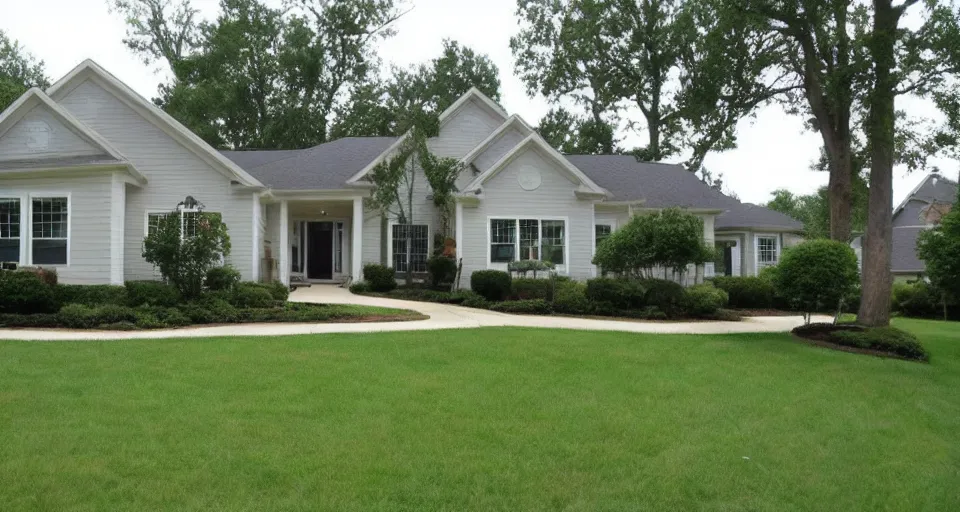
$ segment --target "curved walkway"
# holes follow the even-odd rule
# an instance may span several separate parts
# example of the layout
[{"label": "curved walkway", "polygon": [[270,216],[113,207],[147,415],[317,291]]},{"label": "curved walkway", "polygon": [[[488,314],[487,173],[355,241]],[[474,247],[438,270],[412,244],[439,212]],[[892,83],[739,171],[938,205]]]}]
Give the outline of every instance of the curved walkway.
[{"label": "curved walkway", "polygon": [[[639,333],[688,334],[711,334],[769,332],[786,332],[803,323],[801,316],[751,317],[739,322],[706,321],[702,322],[658,322],[624,321],[567,317],[514,315],[449,305],[354,295],[345,289],[330,285],[316,285],[295,291],[290,297],[291,301],[318,303],[355,304],[415,310],[429,316],[426,320],[401,322],[357,323],[284,324],[280,323],[228,325],[145,331],[80,331],[45,329],[0,329],[0,339],[17,340],[104,340],[238,336],[274,336],[281,335],[402,331],[510,326],[522,327],[617,331]],[[827,316],[814,321],[830,321]]]}]

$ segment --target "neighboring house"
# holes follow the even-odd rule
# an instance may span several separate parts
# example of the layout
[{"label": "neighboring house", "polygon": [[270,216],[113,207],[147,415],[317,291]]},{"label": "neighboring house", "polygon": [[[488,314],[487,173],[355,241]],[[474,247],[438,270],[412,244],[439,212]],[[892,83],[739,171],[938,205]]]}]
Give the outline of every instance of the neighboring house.
[{"label": "neighboring house", "polygon": [[[415,191],[412,258],[408,262],[405,227],[369,208],[370,171],[398,148],[400,138],[344,138],[302,150],[252,151],[218,151],[94,63],[87,60],[47,90],[31,89],[0,116],[0,260],[56,268],[63,283],[121,283],[126,280],[157,278],[155,269],[141,257],[142,241],[156,221],[190,196],[204,205],[204,211],[219,213],[228,227],[233,249],[227,260],[248,280],[334,281],[360,276],[363,263],[382,263],[423,273],[442,221],[422,176]],[[450,231],[463,265],[464,286],[473,270],[506,268],[510,260],[532,258],[554,261],[560,273],[582,280],[597,275],[591,261],[597,241],[626,223],[630,216],[676,205],[703,218],[705,241],[724,243],[723,273],[748,276],[778,260],[781,249],[797,240],[803,226],[782,214],[734,200],[709,187],[678,165],[642,163],[627,155],[564,156],[551,147],[520,118],[512,116],[480,92],[471,90],[440,115],[440,133],[428,142],[435,155],[460,159],[463,164]],[[712,263],[696,271],[697,278],[713,274]],[[196,210],[182,210],[176,214],[188,219]]]},{"label": "neighboring house", "polygon": [[[919,259],[916,248],[919,233],[936,225],[945,214],[949,212],[957,200],[958,184],[938,174],[934,173],[924,178],[918,186],[894,209],[892,224],[892,238],[891,271],[896,279],[908,279],[921,277],[925,271],[925,263]],[[861,259],[862,237],[857,237],[851,244]]]}]

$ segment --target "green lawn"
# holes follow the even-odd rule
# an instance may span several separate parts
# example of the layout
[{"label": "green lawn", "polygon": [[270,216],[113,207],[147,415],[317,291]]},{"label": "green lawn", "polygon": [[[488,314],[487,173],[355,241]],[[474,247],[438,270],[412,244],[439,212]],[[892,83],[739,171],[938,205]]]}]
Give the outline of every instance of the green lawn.
[{"label": "green lawn", "polygon": [[933,354],[930,365],[811,348],[784,335],[666,336],[499,328],[478,330],[352,335],[113,342],[28,343],[0,341],[0,506],[1,510],[508,510],[960,510],[960,324],[900,320],[897,324],[918,334]]}]

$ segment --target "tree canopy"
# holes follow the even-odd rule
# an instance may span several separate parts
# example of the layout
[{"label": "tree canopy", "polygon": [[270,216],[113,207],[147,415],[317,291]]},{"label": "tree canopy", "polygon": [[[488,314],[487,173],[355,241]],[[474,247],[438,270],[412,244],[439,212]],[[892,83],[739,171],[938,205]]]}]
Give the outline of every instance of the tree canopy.
[{"label": "tree canopy", "polygon": [[939,224],[932,229],[922,231],[918,238],[917,250],[919,257],[926,263],[926,274],[932,284],[953,301],[960,301],[960,195],[958,201],[948,213],[942,217]]},{"label": "tree canopy", "polygon": [[50,84],[45,72],[43,61],[38,61],[16,41],[9,38],[4,31],[0,30],[0,113],[4,110],[31,87],[38,87],[45,88]]}]

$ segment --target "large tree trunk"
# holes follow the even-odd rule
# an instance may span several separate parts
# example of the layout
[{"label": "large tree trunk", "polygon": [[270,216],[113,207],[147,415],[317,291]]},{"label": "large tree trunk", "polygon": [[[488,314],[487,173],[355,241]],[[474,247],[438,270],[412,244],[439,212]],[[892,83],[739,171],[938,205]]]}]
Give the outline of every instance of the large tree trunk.
[{"label": "large tree trunk", "polygon": [[847,243],[852,238],[852,204],[853,200],[852,187],[852,165],[849,133],[848,129],[846,139],[832,141],[836,148],[832,153],[828,151],[830,175],[828,185],[828,193],[830,216],[830,239]]},{"label": "large tree trunk", "polygon": [[891,72],[895,66],[894,46],[899,15],[899,10],[892,7],[891,0],[874,0],[874,16],[873,31],[869,46],[874,65],[874,86],[871,92],[868,131],[871,148],[871,169],[870,173],[867,228],[863,248],[863,277],[862,298],[858,318],[859,323],[870,326],[889,326],[892,280],[890,270],[892,227],[892,171],[894,162],[895,96],[896,79]]}]

